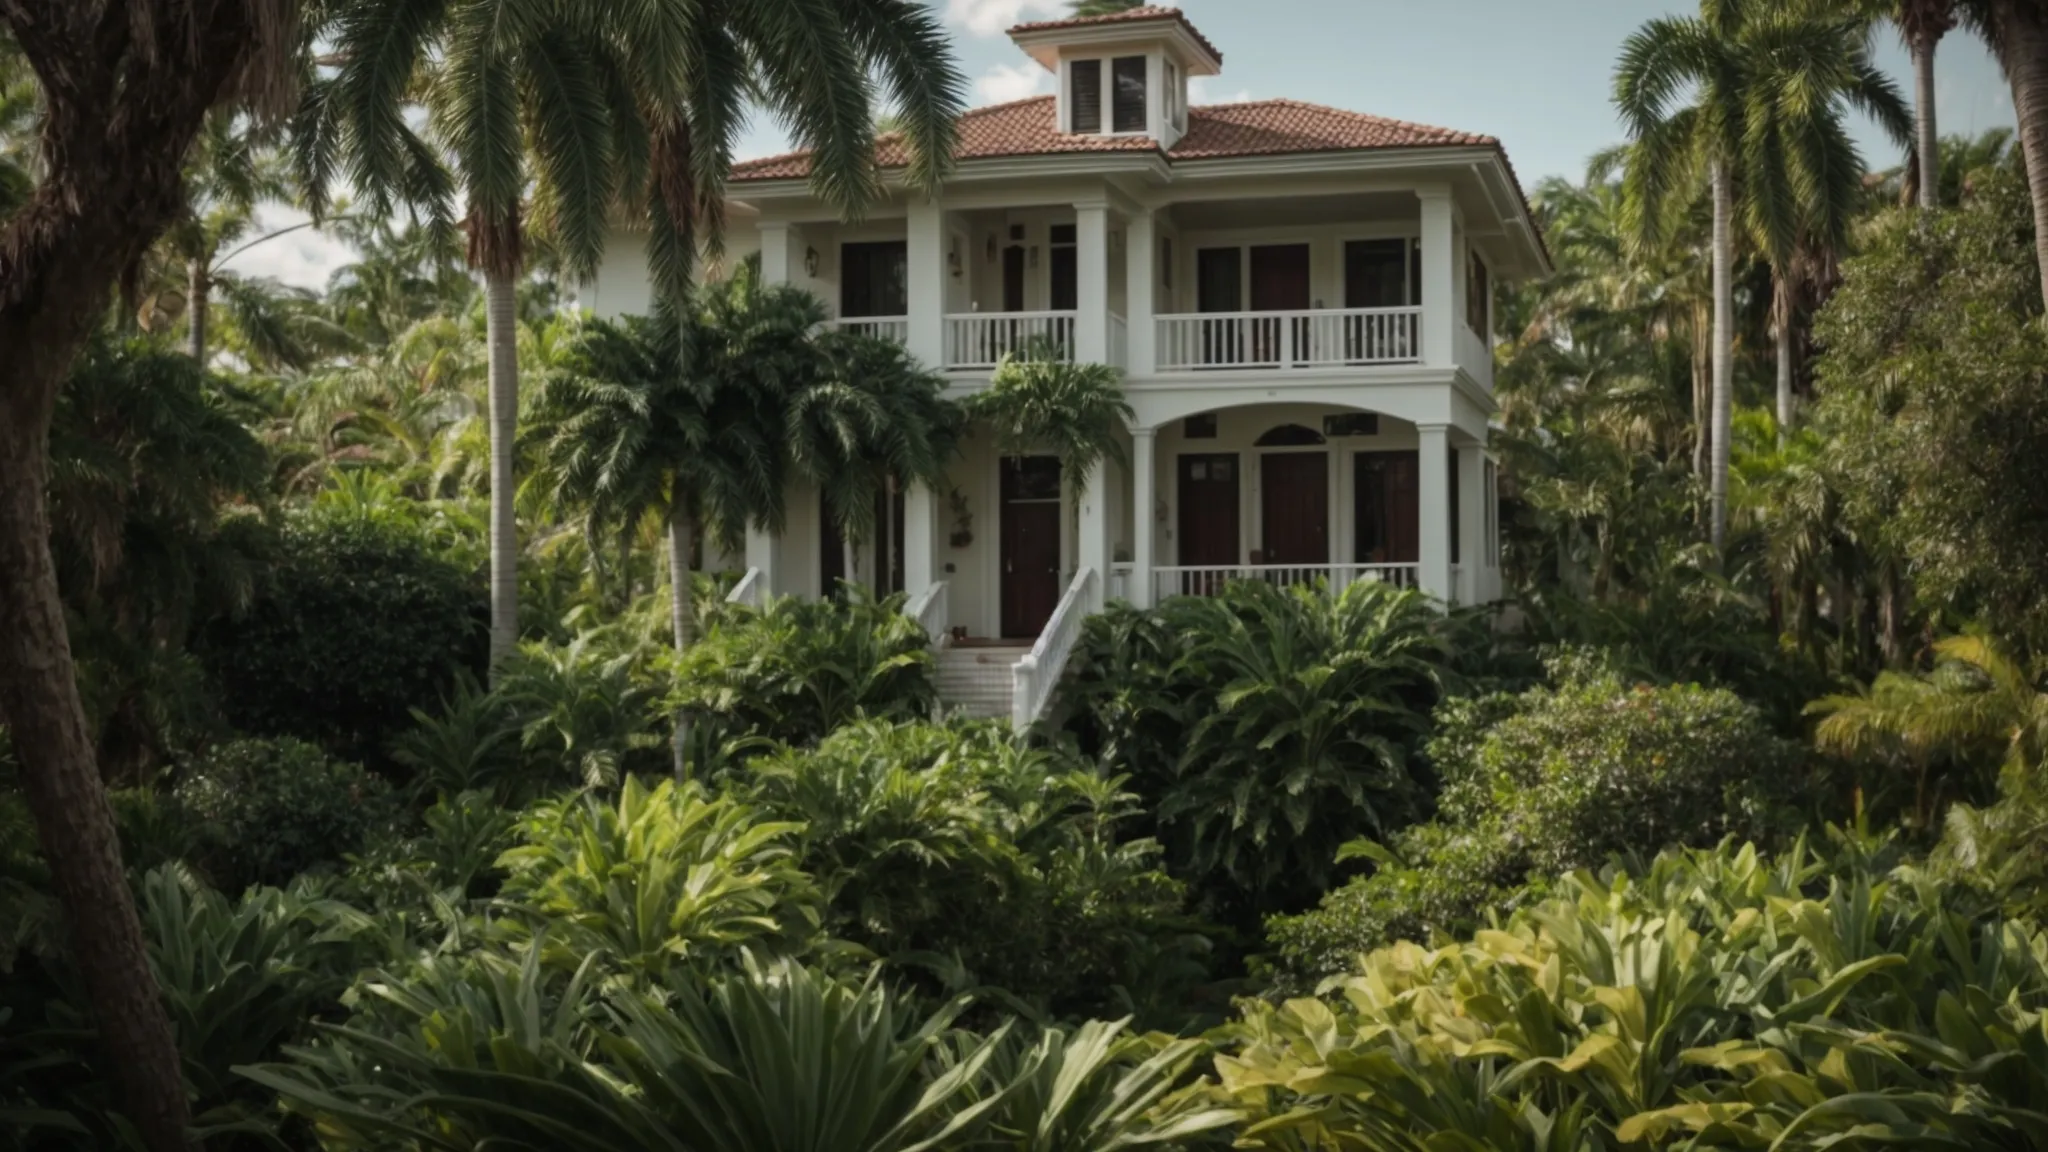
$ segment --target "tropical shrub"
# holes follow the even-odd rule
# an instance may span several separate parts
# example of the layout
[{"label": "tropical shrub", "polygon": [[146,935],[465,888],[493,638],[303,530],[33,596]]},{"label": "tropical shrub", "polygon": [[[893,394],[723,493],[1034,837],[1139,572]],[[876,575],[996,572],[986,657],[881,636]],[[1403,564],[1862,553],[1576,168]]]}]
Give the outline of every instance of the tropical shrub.
[{"label": "tropical shrub", "polygon": [[498,865],[508,874],[500,898],[527,913],[527,922],[507,929],[532,940],[550,961],[573,969],[593,956],[632,973],[658,975],[674,965],[735,954],[742,947],[764,952],[801,951],[812,942],[819,924],[816,889],[795,858],[794,824],[758,820],[755,810],[730,798],[709,798],[701,788],[665,780],[651,788],[628,776],[615,801],[587,794],[539,804],[524,817],[516,833],[521,843],[502,854]]},{"label": "tropical shrub", "polygon": [[1126,775],[1153,816],[1170,871],[1201,890],[1214,913],[1249,926],[1265,913],[1302,907],[1330,885],[1340,845],[1360,835],[1387,837],[1427,812],[1427,775],[1417,755],[1442,688],[1449,652],[1443,619],[1420,593],[1362,581],[1333,596],[1315,588],[1282,589],[1260,582],[1239,582],[1214,597],[1172,599],[1150,614],[1122,607],[1089,622],[1065,698],[1077,739],[1111,771]]},{"label": "tropical shrub", "polygon": [[1552,663],[1559,682],[1520,694],[1449,701],[1438,713],[1439,733],[1428,749],[1445,782],[1436,819],[1402,834],[1390,846],[1358,845],[1348,853],[1376,860],[1377,868],[1325,896],[1316,910],[1269,924],[1269,941],[1288,980],[1299,982],[1342,968],[1361,952],[1400,939],[1427,940],[1434,933],[1472,931],[1488,909],[1507,910],[1542,896],[1542,877],[1601,864],[1613,856],[1649,856],[1669,846],[1708,846],[1730,835],[1761,836],[1778,828],[1783,802],[1796,797],[1800,759],[1796,746],[1773,736],[1757,711],[1728,691],[1691,685],[1659,687],[1629,683],[1596,662],[1566,659]]},{"label": "tropical shrub", "polygon": [[441,558],[425,528],[404,517],[316,511],[292,519],[282,530],[275,557],[246,612],[216,621],[202,633],[196,648],[218,691],[228,722],[244,733],[311,740],[340,757],[382,767],[391,740],[410,726],[410,708],[449,695],[463,673],[482,674],[485,651],[483,592],[473,572]]},{"label": "tropical shrub", "polygon": [[1087,1152],[1185,1143],[1230,1122],[1232,1113],[1205,1100],[1190,1075],[1200,1044],[1128,1036],[1122,1024],[1092,1024],[1027,1039],[1006,1027],[984,1037],[954,1028],[964,1000],[924,1011],[874,979],[849,984],[797,965],[757,963],[707,978],[687,971],[655,990],[604,990],[598,982],[485,953],[459,960],[432,957],[409,979],[378,977],[402,995],[362,998],[356,1017],[282,1063],[249,1069],[248,1076],[277,1090],[290,1110],[317,1119],[327,1149],[383,1149],[396,1146],[543,1147],[568,1151],[633,1148],[718,1149],[722,1152]]},{"label": "tropical shrub", "polygon": [[311,744],[290,739],[245,739],[222,745],[184,766],[171,798],[193,837],[192,860],[221,890],[235,892],[254,884],[285,885],[301,873],[332,868],[362,845],[367,835],[388,823],[393,814],[389,786],[357,765],[333,759]]},{"label": "tropical shrub", "polygon": [[1183,910],[1183,888],[1158,869],[1156,843],[1119,835],[1133,817],[1132,799],[1118,785],[1051,752],[1023,747],[998,724],[947,726],[864,721],[834,733],[813,750],[786,749],[753,761],[743,779],[751,797],[775,815],[801,824],[802,860],[829,894],[832,934],[862,945],[944,988],[998,987],[1011,997],[1063,1017],[1139,1008],[1153,1013],[1180,1002],[1202,975],[1203,943]]},{"label": "tropical shrub", "polygon": [[[659,771],[670,764],[661,754],[665,723],[659,712],[659,692],[647,670],[650,649],[640,644],[616,645],[617,636],[591,630],[562,647],[528,642],[507,660],[492,694],[500,710],[494,713],[518,733],[520,764],[500,785],[513,795],[524,795],[535,786],[611,787],[633,771]],[[488,778],[491,748],[483,750],[478,781]],[[494,714],[487,704],[477,704],[479,725]],[[454,711],[446,723],[469,724],[472,717]],[[444,725],[436,738],[445,744],[453,738]]]},{"label": "tropical shrub", "polygon": [[673,704],[720,741],[761,735],[795,745],[813,744],[857,717],[902,721],[928,718],[936,702],[929,638],[918,623],[904,615],[901,595],[878,599],[851,588],[840,601],[775,598],[759,609],[730,604],[712,618],[707,634],[676,660]]},{"label": "tropical shrub", "polygon": [[1239,1148],[1482,1148],[1497,1149],[1910,1147],[2033,1148],[2048,1134],[2048,940],[2031,923],[2004,921],[1913,869],[1886,872],[1865,846],[1846,844],[1824,861],[1800,843],[1773,859],[1749,845],[1666,853],[1640,873],[1580,871],[1557,881],[1553,898],[1503,918],[1496,927],[1431,948],[1406,941],[1373,953],[1328,985],[1326,998],[1254,1003],[1220,1038],[1220,1096],[1242,1110]]}]

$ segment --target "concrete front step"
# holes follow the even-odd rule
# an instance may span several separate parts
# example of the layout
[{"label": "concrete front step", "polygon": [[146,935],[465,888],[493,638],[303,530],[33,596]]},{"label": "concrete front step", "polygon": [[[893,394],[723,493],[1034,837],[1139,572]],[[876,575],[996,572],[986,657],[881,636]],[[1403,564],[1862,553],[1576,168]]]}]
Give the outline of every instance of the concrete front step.
[{"label": "concrete front step", "polygon": [[1011,713],[1013,693],[1013,666],[1030,651],[1028,646],[961,646],[947,649],[939,655],[935,679],[939,698],[947,709],[976,717],[1007,718]]}]

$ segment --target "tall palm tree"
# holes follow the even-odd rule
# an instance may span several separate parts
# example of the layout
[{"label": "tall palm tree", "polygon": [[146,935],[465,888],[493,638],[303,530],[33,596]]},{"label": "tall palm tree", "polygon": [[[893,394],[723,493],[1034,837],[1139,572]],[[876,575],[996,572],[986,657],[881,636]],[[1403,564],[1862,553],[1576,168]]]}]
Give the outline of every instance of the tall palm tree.
[{"label": "tall palm tree", "polygon": [[1940,161],[1936,101],[1935,65],[1938,43],[1956,24],[1955,0],[1895,0],[1891,15],[1909,49],[1915,76],[1915,154],[1918,176],[1917,202],[1924,211],[1939,207]]},{"label": "tall palm tree", "polygon": [[1063,475],[1078,493],[1084,491],[1105,458],[1123,463],[1123,451],[1116,433],[1135,416],[1124,396],[1119,371],[1103,364],[1081,363],[1053,355],[1035,355],[1025,360],[1007,356],[992,374],[989,388],[968,399],[967,416],[988,426],[1003,454],[1046,453],[1059,459]]},{"label": "tall palm tree", "polygon": [[[899,342],[835,330],[817,337],[824,376],[792,399],[788,421],[789,448],[794,474],[817,486],[837,526],[845,553],[843,570],[849,580],[858,580],[857,557],[862,546],[882,531],[880,554],[886,566],[894,551],[886,534],[891,522],[875,513],[903,484],[941,485],[957,441],[960,420],[956,406],[943,398],[944,380],[920,365]],[[891,584],[887,570],[876,573],[877,588]]]},{"label": "tall palm tree", "polygon": [[1839,221],[1834,206],[1853,202],[1862,171],[1840,122],[1844,102],[1857,105],[1903,134],[1906,121],[1902,99],[1869,59],[1867,20],[1820,4],[1771,5],[1760,0],[1702,0],[1699,17],[1654,18],[1628,38],[1615,74],[1615,100],[1631,135],[1623,191],[1636,227],[1646,237],[1655,237],[1703,180],[1710,192],[1713,212],[1713,389],[1711,429],[1710,537],[1718,547],[1727,535],[1729,449],[1733,406],[1733,261],[1737,227],[1741,224],[1778,268],[1788,269],[1803,229],[1820,236]]},{"label": "tall palm tree", "polygon": [[28,169],[34,184],[0,226],[0,402],[0,712],[18,754],[21,781],[73,944],[71,956],[92,1007],[97,1036],[126,1116],[150,1152],[184,1151],[189,1108],[173,1033],[152,970],[84,717],[51,554],[46,492],[50,473],[49,434],[58,391],[109,303],[115,286],[178,215],[184,157],[212,109],[241,102],[268,120],[287,112],[307,45],[299,34],[300,5],[283,0],[127,0],[118,7],[61,0],[11,0],[0,8],[0,39],[27,64],[41,90],[41,117]]},{"label": "tall palm tree", "polygon": [[2013,104],[2032,200],[2038,265],[2042,272],[2041,287],[2044,307],[2048,307],[2048,0],[1957,0],[1963,19],[1986,40],[1998,57],[2012,91]]},{"label": "tall palm tree", "polygon": [[[338,74],[319,83],[303,118],[303,168],[314,176],[332,174],[346,145],[350,177],[377,208],[404,197],[435,210],[459,184],[470,260],[484,280],[491,360],[492,502],[492,648],[494,659],[511,652],[518,636],[513,451],[518,405],[513,311],[530,222],[541,228],[568,279],[595,271],[611,211],[621,200],[643,208],[651,228],[648,252],[661,308],[682,308],[699,248],[718,250],[725,179],[749,103],[763,101],[814,157],[813,184],[832,205],[855,216],[880,188],[873,146],[874,111],[883,88],[912,150],[912,182],[931,190],[949,161],[964,88],[935,15],[912,0],[772,0],[712,6],[673,0],[599,0],[565,7],[545,0],[497,0],[445,8],[402,0],[358,0],[333,31]],[[458,171],[451,185],[432,150],[415,137],[404,112],[422,73],[432,129]]]},{"label": "tall palm tree", "polygon": [[280,155],[264,146],[254,128],[226,109],[209,117],[187,163],[185,212],[165,237],[166,256],[182,272],[188,355],[202,364],[207,362],[209,307],[219,264],[225,254],[238,254],[242,247],[237,246],[255,224],[255,212],[260,202],[285,200],[289,195],[288,175]]}]

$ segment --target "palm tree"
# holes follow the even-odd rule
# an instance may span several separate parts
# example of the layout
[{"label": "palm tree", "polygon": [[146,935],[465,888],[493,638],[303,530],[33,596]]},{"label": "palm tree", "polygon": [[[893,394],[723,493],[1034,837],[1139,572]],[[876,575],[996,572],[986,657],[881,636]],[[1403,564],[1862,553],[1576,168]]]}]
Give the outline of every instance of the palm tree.
[{"label": "palm tree", "polygon": [[1939,41],[1956,25],[1955,0],[1896,0],[1891,15],[1908,47],[1915,75],[1915,156],[1917,165],[1918,203],[1923,210],[1937,208],[1941,172],[1936,107],[1935,59]]},{"label": "palm tree", "polygon": [[285,200],[289,195],[288,177],[280,155],[264,147],[254,128],[240,121],[231,111],[223,110],[208,118],[187,165],[185,211],[165,237],[166,256],[182,271],[188,354],[203,365],[207,359],[210,298],[224,255],[237,255],[251,245],[237,245],[255,224],[255,211],[260,202]]},{"label": "palm tree", "polygon": [[[897,341],[833,330],[818,337],[824,376],[793,398],[788,419],[790,456],[795,474],[816,486],[838,528],[845,554],[843,569],[850,581],[856,579],[859,548],[883,530],[880,552],[885,566],[894,549],[886,535],[891,521],[875,512],[905,484],[942,485],[958,437],[958,410],[943,398],[944,379],[922,367]],[[886,588],[891,584],[887,570],[876,573],[876,587]]]},{"label": "palm tree", "polygon": [[877,86],[885,88],[912,150],[911,180],[932,191],[950,158],[964,87],[935,16],[911,0],[855,0],[823,9],[810,0],[780,0],[708,8],[675,0],[646,3],[612,0],[562,7],[543,0],[504,0],[450,8],[440,20],[410,0],[361,0],[333,32],[338,74],[318,82],[304,119],[302,165],[308,173],[332,173],[346,141],[354,181],[377,209],[400,197],[437,211],[452,189],[429,148],[416,139],[403,113],[423,69],[431,126],[457,167],[470,262],[484,277],[490,357],[493,659],[511,652],[518,636],[513,450],[518,411],[514,311],[530,220],[541,229],[568,279],[594,272],[614,206],[622,200],[643,207],[651,228],[648,250],[660,308],[683,308],[699,245],[716,252],[721,239],[724,180],[749,102],[763,101],[814,157],[813,183],[827,201],[855,216],[880,188],[872,142]]},{"label": "palm tree", "polygon": [[1051,355],[1037,355],[1024,359],[1005,357],[992,374],[989,387],[967,400],[967,415],[990,426],[999,451],[1005,454],[1046,453],[1059,459],[1062,473],[1078,494],[1086,490],[1098,466],[1106,458],[1122,463],[1124,456],[1116,431],[1134,418],[1133,410],[1124,397],[1119,370],[1102,364],[1081,363]]},{"label": "palm tree", "polygon": [[22,786],[71,936],[73,962],[84,987],[118,1098],[142,1143],[154,1152],[185,1150],[189,1110],[175,1041],[149,960],[110,810],[86,727],[52,559],[45,492],[50,473],[49,436],[56,395],[123,277],[178,215],[184,157],[216,105],[244,102],[262,119],[275,121],[288,110],[305,43],[298,33],[299,6],[279,0],[128,0],[118,9],[66,0],[10,0],[0,11],[5,55],[25,61],[40,87],[42,116],[28,167],[33,184],[0,228],[0,406],[0,710],[18,754]]},{"label": "palm tree", "polygon": [[1999,58],[2010,87],[2032,200],[2038,267],[2042,270],[2041,289],[2044,306],[2048,306],[2048,0],[1957,0],[1963,18],[1983,37]]},{"label": "palm tree", "polygon": [[[1729,446],[1733,404],[1733,265],[1739,195],[1746,227],[1778,269],[1788,269],[1802,231],[1824,239],[1843,220],[1860,184],[1861,169],[1841,125],[1841,104],[1853,102],[1903,134],[1907,117],[1892,84],[1869,61],[1866,19],[1812,5],[1770,6],[1759,0],[1702,0],[1700,16],[1652,19],[1628,39],[1616,71],[1615,99],[1631,135],[1623,192],[1636,227],[1648,239],[1656,236],[1704,178],[1713,206],[1713,390],[1711,430],[1710,537],[1717,546],[1724,542],[1727,527]],[[1788,333],[1780,336],[1781,353],[1789,358]]]}]

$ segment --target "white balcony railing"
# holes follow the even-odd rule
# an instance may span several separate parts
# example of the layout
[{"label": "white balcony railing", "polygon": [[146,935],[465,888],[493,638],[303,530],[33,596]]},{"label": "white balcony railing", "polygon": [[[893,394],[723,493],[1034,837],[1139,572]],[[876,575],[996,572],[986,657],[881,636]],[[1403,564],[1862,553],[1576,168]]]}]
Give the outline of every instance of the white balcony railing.
[{"label": "white balcony railing", "polygon": [[991,369],[1006,356],[1020,356],[1038,352],[1070,358],[1074,352],[1076,313],[1069,311],[1055,312],[971,313],[945,316],[945,366],[951,369]]},{"label": "white balcony railing", "polygon": [[842,317],[828,322],[833,326],[843,331],[894,341],[898,343],[907,343],[909,334],[909,318],[905,316],[873,316],[869,317]]},{"label": "white balcony railing", "polygon": [[1421,307],[1164,315],[1157,317],[1157,369],[1164,372],[1227,368],[1271,368],[1284,369],[1415,363],[1421,360]]},{"label": "white balcony railing", "polygon": [[1336,593],[1361,580],[1383,581],[1404,589],[1419,587],[1420,564],[1354,564],[1292,565],[1187,566],[1155,567],[1152,574],[1155,601],[1174,596],[1211,596],[1231,582],[1257,580],[1285,587],[1321,584]]},{"label": "white balcony railing", "polygon": [[1048,706],[1095,598],[1094,586],[1099,577],[1093,568],[1084,568],[1077,572],[1031,651],[1013,666],[1012,722],[1015,732],[1025,732],[1042,717]]}]

